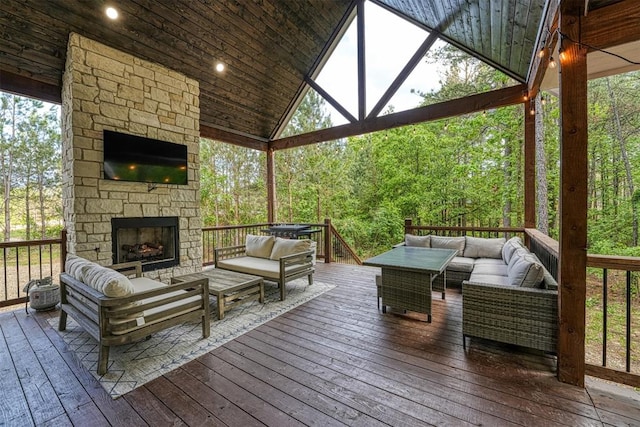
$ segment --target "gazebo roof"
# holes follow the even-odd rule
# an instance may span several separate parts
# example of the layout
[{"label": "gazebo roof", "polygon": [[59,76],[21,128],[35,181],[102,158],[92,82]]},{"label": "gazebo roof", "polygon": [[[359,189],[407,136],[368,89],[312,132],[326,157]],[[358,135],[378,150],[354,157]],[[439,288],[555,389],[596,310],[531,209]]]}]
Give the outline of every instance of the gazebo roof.
[{"label": "gazebo roof", "polygon": [[[123,0],[117,3],[121,18],[109,21],[103,12],[108,2],[3,0],[0,5],[3,42],[0,46],[0,89],[59,103],[69,32],[75,32],[141,58],[155,62],[200,81],[201,130],[203,134],[219,134],[238,135],[260,145],[276,138],[307,89],[309,79],[313,79],[356,13],[359,1],[311,0],[307,2],[286,0],[240,1],[204,1],[179,0],[169,1]],[[430,31],[436,30],[443,39],[487,62],[523,83],[531,80],[536,50],[547,41],[547,0],[369,0]],[[617,0],[591,0],[590,7],[602,7]],[[222,61],[227,67],[223,73],[215,73],[214,65]]]}]

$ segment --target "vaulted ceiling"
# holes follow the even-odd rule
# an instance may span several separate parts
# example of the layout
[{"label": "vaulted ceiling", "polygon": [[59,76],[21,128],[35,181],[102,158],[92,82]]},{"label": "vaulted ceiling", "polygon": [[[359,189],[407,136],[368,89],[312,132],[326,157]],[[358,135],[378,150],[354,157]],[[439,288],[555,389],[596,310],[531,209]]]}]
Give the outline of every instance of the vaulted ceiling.
[{"label": "vaulted ceiling", "polygon": [[[59,100],[69,32],[75,32],[141,58],[158,63],[200,81],[201,129],[217,129],[263,141],[275,138],[306,89],[305,77],[314,77],[346,27],[355,16],[358,0],[123,0],[115,2],[102,0],[1,0],[0,5],[0,89],[52,101]],[[430,31],[436,30],[442,38],[500,69],[522,83],[527,80],[545,12],[546,0],[369,0]],[[113,21],[107,20],[104,11],[107,5],[115,5],[120,11],[120,19]],[[227,65],[226,72],[219,74],[213,70],[219,60]],[[591,5],[603,6],[619,0],[592,0]]]}]

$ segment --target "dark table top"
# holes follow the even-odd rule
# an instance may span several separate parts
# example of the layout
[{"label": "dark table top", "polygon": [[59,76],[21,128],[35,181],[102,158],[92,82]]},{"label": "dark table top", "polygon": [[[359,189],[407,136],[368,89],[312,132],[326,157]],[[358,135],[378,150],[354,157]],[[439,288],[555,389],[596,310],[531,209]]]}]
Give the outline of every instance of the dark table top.
[{"label": "dark table top", "polygon": [[446,267],[457,254],[457,250],[443,249],[400,246],[389,251],[369,259],[363,262],[364,265],[372,266],[430,273],[442,273]]}]

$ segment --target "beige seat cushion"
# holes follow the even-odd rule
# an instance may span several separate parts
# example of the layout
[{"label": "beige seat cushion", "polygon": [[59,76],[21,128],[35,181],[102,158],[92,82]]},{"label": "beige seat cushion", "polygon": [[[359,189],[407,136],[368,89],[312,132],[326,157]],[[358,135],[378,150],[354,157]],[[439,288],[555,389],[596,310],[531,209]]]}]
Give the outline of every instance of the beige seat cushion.
[{"label": "beige seat cushion", "polygon": [[269,258],[272,260],[277,260],[279,261],[281,257],[295,254],[310,250],[311,248],[310,240],[307,239],[301,240],[278,238],[276,238],[273,247],[271,254]]},{"label": "beige seat cushion", "polygon": [[469,273],[473,271],[475,262],[475,260],[471,258],[466,258],[458,256],[454,257],[447,267],[447,271],[453,271]]},{"label": "beige seat cushion", "polygon": [[260,236],[248,234],[246,237],[246,246],[245,251],[248,256],[263,258],[269,258],[272,251],[275,240],[274,236]]},{"label": "beige seat cushion", "polygon": [[[265,259],[252,257],[238,257],[219,261],[217,268],[225,269],[259,276],[271,279],[278,280],[280,276],[279,261]],[[309,265],[294,265],[286,268],[286,273],[291,273],[309,268]]]},{"label": "beige seat cushion", "polygon": [[502,263],[498,265],[484,264],[475,264],[473,270],[472,275],[480,274],[481,275],[491,275],[508,276],[507,269],[507,264]]},{"label": "beige seat cushion", "polygon": [[468,281],[475,283],[489,284],[502,285],[511,285],[507,276],[498,275],[482,274],[476,274],[474,271],[471,275]]}]

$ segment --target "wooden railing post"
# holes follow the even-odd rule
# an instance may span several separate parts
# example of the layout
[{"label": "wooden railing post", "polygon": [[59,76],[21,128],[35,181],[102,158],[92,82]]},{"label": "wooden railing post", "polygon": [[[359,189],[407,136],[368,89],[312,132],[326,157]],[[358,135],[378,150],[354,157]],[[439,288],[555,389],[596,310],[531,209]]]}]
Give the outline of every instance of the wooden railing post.
[{"label": "wooden railing post", "polygon": [[331,263],[331,221],[329,218],[325,218],[324,222],[325,226],[324,246],[325,258],[324,256],[325,263]]},{"label": "wooden railing post", "polygon": [[65,271],[65,264],[67,253],[67,233],[66,229],[62,229],[61,233],[60,252],[60,271],[63,272]]},{"label": "wooden railing post", "polygon": [[[404,222],[404,233],[407,234],[412,234],[411,230],[410,230],[412,226],[412,219],[410,218],[406,218]],[[404,236],[403,237],[404,239]]]}]

